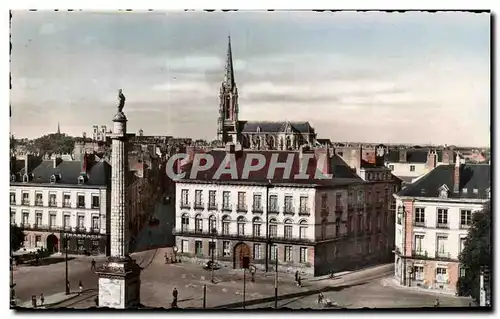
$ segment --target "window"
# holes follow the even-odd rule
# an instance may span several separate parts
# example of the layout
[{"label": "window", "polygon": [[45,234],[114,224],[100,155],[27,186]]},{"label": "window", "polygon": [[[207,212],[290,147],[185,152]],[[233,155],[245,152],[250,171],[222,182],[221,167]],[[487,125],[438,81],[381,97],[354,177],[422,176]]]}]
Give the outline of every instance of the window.
[{"label": "window", "polygon": [[415,210],[415,225],[417,225],[421,226],[425,225],[425,208],[419,207],[418,206]]},{"label": "window", "polygon": [[269,211],[272,212],[278,212],[278,199],[277,195],[270,195],[269,198]]},{"label": "window", "polygon": [[447,257],[447,255],[448,255],[446,251],[447,249],[447,236],[442,235],[438,235],[437,238],[437,256],[440,257]]},{"label": "window", "polygon": [[262,259],[262,249],[261,244],[254,244],[253,249],[254,260],[258,260]]},{"label": "window", "polygon": [[353,232],[353,218],[350,214],[347,219],[347,233],[349,234]]},{"label": "window", "polygon": [[336,195],[336,199],[335,203],[336,207],[341,207],[342,205],[342,194],[339,192],[337,192]]},{"label": "window", "polygon": [[461,237],[459,241],[459,245],[460,245],[459,250],[460,254],[462,252],[465,246],[466,240],[466,238],[465,237]]},{"label": "window", "polygon": [[410,172],[414,172],[415,170],[415,166],[414,165],[410,165]]},{"label": "window", "polygon": [[214,190],[210,190],[209,193],[209,209],[216,208],[216,202],[215,204],[216,198],[216,191]]},{"label": "window", "polygon": [[381,219],[380,212],[377,212],[376,215],[376,221],[377,231],[380,231],[381,227]]},{"label": "window", "polygon": [[38,191],[35,195],[35,206],[43,206],[43,194],[39,192]]},{"label": "window", "polygon": [[278,248],[277,245],[271,245],[270,250],[270,260],[271,260],[275,261],[277,258],[277,252]]},{"label": "window", "polygon": [[228,241],[223,241],[223,257],[229,257],[231,254],[230,246],[230,242]]},{"label": "window", "polygon": [[246,211],[246,196],[245,192],[238,192],[238,211]]},{"label": "window", "polygon": [[16,193],[14,192],[10,192],[10,204],[15,205],[16,203]]},{"label": "window", "polygon": [[216,243],[214,241],[210,241],[209,244],[208,250],[209,256],[214,256],[216,251]]},{"label": "window", "polygon": [[284,237],[287,238],[292,238],[293,236],[293,230],[292,221],[290,220],[285,220],[284,225]]},{"label": "window", "polygon": [[28,226],[29,224],[29,212],[25,211],[23,211],[22,214],[22,223],[24,226]]},{"label": "window", "polygon": [[245,234],[245,227],[246,221],[244,217],[240,216],[237,220],[237,234],[240,236],[244,236]]},{"label": "window", "polygon": [[253,226],[253,235],[254,237],[258,237],[261,236],[261,228],[262,222],[260,218],[259,217],[255,217],[252,222]]},{"label": "window", "polygon": [[198,255],[203,255],[203,252],[202,241],[200,241],[196,240],[195,243],[195,254]]},{"label": "window", "polygon": [[291,262],[293,261],[292,252],[292,246],[285,246],[284,255],[284,261],[287,262]]},{"label": "window", "polygon": [[199,214],[195,216],[195,232],[200,233],[203,231],[203,220],[201,216]]},{"label": "window", "polygon": [[203,204],[202,203],[202,190],[195,190],[195,208],[202,208]]},{"label": "window", "polygon": [[438,267],[437,269],[436,267],[436,282],[439,283],[446,283],[447,281],[447,269],[442,267]]},{"label": "window", "polygon": [[269,222],[269,237],[277,237],[277,223],[276,219],[270,219]]},{"label": "window", "polygon": [[43,213],[40,211],[36,211],[35,214],[36,219],[35,220],[35,225],[37,226],[41,226],[42,224]]},{"label": "window", "polygon": [[182,189],[181,192],[181,207],[184,208],[189,208],[189,204],[188,197],[189,193],[187,189]]},{"label": "window", "polygon": [[36,235],[35,238],[35,246],[38,247],[42,247],[43,245],[41,240],[41,236],[40,235]]},{"label": "window", "polygon": [[448,228],[448,210],[446,209],[438,209],[437,212],[437,227],[440,228]]},{"label": "window", "polygon": [[253,210],[258,212],[262,211],[262,196],[259,194],[254,194],[253,197]]},{"label": "window", "polygon": [[230,192],[228,191],[224,191],[223,194],[223,209],[230,210],[231,210],[230,199]]},{"label": "window", "polygon": [[70,215],[68,214],[64,214],[63,219],[63,227],[65,228],[69,228],[70,226]]},{"label": "window", "polygon": [[415,249],[415,254],[421,256],[423,253],[423,247],[424,235],[420,234],[416,234],[418,235],[415,235],[415,244],[414,251]]},{"label": "window", "polygon": [[363,217],[362,212],[360,212],[358,213],[357,224],[357,233],[361,233],[363,230],[362,226],[363,224]]},{"label": "window", "polygon": [[15,221],[16,214],[16,211],[12,209],[10,211],[10,222],[13,226],[16,222]]},{"label": "window", "polygon": [[307,238],[307,224],[306,220],[301,220],[299,224],[299,239],[303,239]]},{"label": "window", "polygon": [[463,188],[462,191],[463,194],[467,194],[468,192],[467,188]]},{"label": "window", "polygon": [[71,207],[71,195],[69,193],[65,193],[63,196],[63,207]]},{"label": "window", "polygon": [[96,230],[99,229],[99,216],[92,216],[92,229]]},{"label": "window", "polygon": [[187,214],[183,214],[181,218],[181,231],[186,232],[184,231],[188,231],[189,225],[189,216]]},{"label": "window", "polygon": [[222,234],[227,235],[229,234],[230,219],[229,216],[224,216],[222,219]]},{"label": "window", "polygon": [[472,221],[472,211],[470,210],[461,210],[460,213],[460,227],[463,228],[467,228],[471,225]]},{"label": "window", "polygon": [[478,194],[478,190],[479,189],[475,188],[473,189],[473,193],[477,195]]},{"label": "window", "polygon": [[97,195],[92,195],[92,208],[98,208],[100,207],[99,196]]},{"label": "window", "polygon": [[357,195],[357,202],[360,203],[364,203],[365,199],[364,196],[364,192],[363,190],[359,190],[358,194]]},{"label": "window", "polygon": [[306,263],[307,261],[307,247],[300,247],[300,263]]},{"label": "window", "polygon": [[414,280],[417,281],[423,281],[424,279],[424,267],[422,266],[416,265],[418,266],[414,266]]},{"label": "window", "polygon": [[335,225],[335,236],[339,237],[341,235],[340,230],[340,224],[341,220],[340,218],[336,218]]},{"label": "window", "polygon": [[56,197],[56,193],[49,193],[49,206],[51,207],[55,207],[57,206]]},{"label": "window", "polygon": [[293,197],[291,196],[285,196],[284,201],[284,213],[293,213],[293,207],[292,205],[293,201]]},{"label": "window", "polygon": [[81,229],[83,229],[85,226],[85,217],[83,215],[79,215],[77,221],[77,227]]},{"label": "window", "polygon": [[78,197],[77,207],[80,208],[85,208],[85,196],[82,194],[78,194],[78,195],[77,199]]},{"label": "window", "polygon": [[22,195],[22,205],[27,205],[31,204],[29,202],[29,193],[27,192],[23,192]]},{"label": "window", "polygon": [[367,213],[367,215],[365,219],[365,228],[369,233],[371,230],[371,214],[369,213]]},{"label": "window", "polygon": [[393,171],[394,171],[394,165],[389,165],[390,170]]},{"label": "window", "polygon": [[370,191],[368,191],[366,195],[366,201],[367,203],[371,203],[372,201],[372,192]]},{"label": "window", "polygon": [[189,244],[188,240],[182,240],[181,243],[181,253],[189,253]]},{"label": "window", "polygon": [[309,213],[308,206],[308,197],[306,196],[301,196],[300,199],[300,207],[299,214],[301,214],[305,215]]},{"label": "window", "polygon": [[213,234],[217,232],[216,221],[216,217],[212,215],[212,216],[209,217],[209,230],[211,234]]},{"label": "window", "polygon": [[322,194],[321,199],[321,209],[327,209],[328,205],[327,200],[328,202],[328,198],[327,194]]}]

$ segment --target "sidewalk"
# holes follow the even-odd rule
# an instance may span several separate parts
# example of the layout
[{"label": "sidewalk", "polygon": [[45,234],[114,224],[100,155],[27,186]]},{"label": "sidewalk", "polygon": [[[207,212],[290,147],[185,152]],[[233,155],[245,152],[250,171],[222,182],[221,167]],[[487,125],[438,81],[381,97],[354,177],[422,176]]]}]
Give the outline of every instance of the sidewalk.
[{"label": "sidewalk", "polygon": [[[45,296],[44,304],[42,307],[40,304],[40,297],[41,296],[37,295],[37,305],[36,309],[45,309],[76,297],[80,294],[76,292],[71,293],[67,296],[64,291],[60,293],[54,294],[53,295]],[[33,308],[31,299],[30,301],[22,302],[18,303],[17,307],[22,308]]]},{"label": "sidewalk", "polygon": [[470,300],[470,298],[468,297],[460,297],[455,295],[455,293],[433,289],[427,289],[419,287],[412,287],[404,286],[398,283],[396,279],[393,277],[387,277],[380,280],[382,286],[387,287],[398,289],[426,294],[439,295],[456,298],[459,299]]}]

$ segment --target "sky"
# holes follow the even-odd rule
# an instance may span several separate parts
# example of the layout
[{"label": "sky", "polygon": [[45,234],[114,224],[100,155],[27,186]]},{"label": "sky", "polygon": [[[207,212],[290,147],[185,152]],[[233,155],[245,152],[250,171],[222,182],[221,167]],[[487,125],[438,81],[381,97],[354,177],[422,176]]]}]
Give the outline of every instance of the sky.
[{"label": "sky", "polygon": [[133,133],[142,128],[145,135],[169,135],[213,140],[216,136],[220,85],[223,80],[228,34],[231,38],[241,120],[309,121],[320,137],[337,141],[490,146],[490,15],[452,12],[425,13],[339,12],[182,12],[165,11],[143,12],[83,11],[79,12],[13,11],[11,26],[12,45],[11,66],[11,132],[17,137],[36,137],[56,131],[59,121],[62,133],[79,136],[84,132],[91,133],[92,125],[111,125],[117,102],[117,91],[121,88],[127,99],[124,111],[129,119],[128,130]]}]

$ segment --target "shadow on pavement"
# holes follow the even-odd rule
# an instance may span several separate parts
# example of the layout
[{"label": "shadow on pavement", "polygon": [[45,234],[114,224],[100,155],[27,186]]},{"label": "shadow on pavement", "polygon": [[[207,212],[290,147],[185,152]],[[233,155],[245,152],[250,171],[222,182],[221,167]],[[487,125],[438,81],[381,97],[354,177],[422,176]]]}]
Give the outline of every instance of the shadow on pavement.
[{"label": "shadow on pavement", "polygon": [[[345,285],[333,287],[328,287],[295,293],[287,294],[278,296],[278,301],[285,300],[293,298],[304,297],[313,295],[318,294],[321,292],[341,291],[341,290],[349,288],[366,284],[368,282],[358,283],[349,285]],[[276,297],[268,297],[257,299],[249,300],[245,302],[245,306],[250,306],[257,305],[263,303],[268,303],[274,301]],[[243,302],[237,302],[235,303],[227,304],[214,307],[211,309],[221,309],[238,308],[243,306]]]},{"label": "shadow on pavement", "polygon": [[[55,264],[60,263],[65,261],[65,257],[45,257],[47,258],[39,259],[38,263],[34,260],[24,264],[19,264],[18,267],[37,266],[43,266]],[[68,257],[68,261],[74,260],[76,258],[72,257]]]}]

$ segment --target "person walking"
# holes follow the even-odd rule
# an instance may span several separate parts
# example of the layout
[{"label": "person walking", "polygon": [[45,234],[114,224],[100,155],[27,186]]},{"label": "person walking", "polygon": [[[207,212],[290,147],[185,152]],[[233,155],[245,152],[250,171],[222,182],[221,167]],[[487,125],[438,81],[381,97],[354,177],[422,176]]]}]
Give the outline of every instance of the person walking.
[{"label": "person walking", "polygon": [[302,287],[301,284],[301,279],[300,275],[298,276],[297,285],[298,287]]},{"label": "person walking", "polygon": [[79,290],[81,294],[83,290],[83,284],[81,280],[79,282]]},{"label": "person walking", "polygon": [[41,293],[40,296],[41,306],[45,305],[44,304],[44,300],[45,301],[43,293]]},{"label": "person walking", "polygon": [[174,302],[176,303],[178,299],[178,292],[176,288],[174,286],[174,288],[172,293]]},{"label": "person walking", "polygon": [[96,262],[93,258],[91,261],[91,271],[95,271],[96,269]]},{"label": "person walking", "polygon": [[295,281],[297,284],[299,277],[299,271],[296,271],[295,276]]},{"label": "person walking", "polygon": [[37,307],[37,302],[36,295],[32,295],[32,299],[31,297],[32,303],[32,307],[35,308]]},{"label": "person walking", "polygon": [[434,306],[435,307],[439,307],[440,305],[439,298],[436,298],[436,300]]},{"label": "person walking", "polygon": [[323,301],[324,297],[322,293],[320,292],[318,296],[318,304],[321,304]]}]

